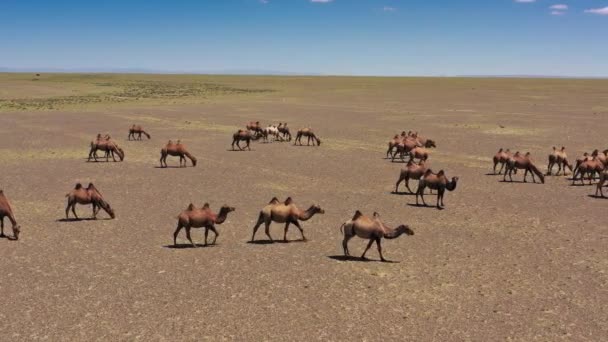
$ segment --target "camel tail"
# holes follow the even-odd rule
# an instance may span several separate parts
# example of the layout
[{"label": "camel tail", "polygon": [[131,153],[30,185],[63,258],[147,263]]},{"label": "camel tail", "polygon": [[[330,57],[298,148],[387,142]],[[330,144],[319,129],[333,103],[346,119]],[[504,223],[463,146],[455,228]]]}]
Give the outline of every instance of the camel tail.
[{"label": "camel tail", "polygon": [[342,234],[344,234],[344,230],[343,230],[345,226],[346,223],[344,223],[340,226],[340,230]]},{"label": "camel tail", "polygon": [[542,183],[544,184],[545,182],[545,178],[544,176],[536,166],[531,164],[530,167],[533,172],[540,178]]}]

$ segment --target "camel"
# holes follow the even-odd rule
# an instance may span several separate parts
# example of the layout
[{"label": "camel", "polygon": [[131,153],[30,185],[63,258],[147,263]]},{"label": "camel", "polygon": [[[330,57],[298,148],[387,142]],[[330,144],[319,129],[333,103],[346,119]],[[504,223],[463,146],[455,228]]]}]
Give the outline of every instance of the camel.
[{"label": "camel", "polygon": [[418,187],[416,194],[416,205],[418,205],[418,197],[420,196],[424,205],[427,205],[424,200],[424,189],[427,187],[432,190],[437,190],[437,208],[440,209],[445,206],[443,200],[444,194],[446,189],[449,191],[454,191],[456,188],[458,180],[458,177],[453,177],[451,181],[445,176],[444,170],[440,170],[437,174],[434,174],[430,168],[425,173],[421,178],[419,182]]},{"label": "camel", "polygon": [[68,202],[65,212],[66,214],[66,219],[69,219],[69,210],[71,209],[73,214],[76,219],[79,219],[76,213],[75,208],[76,204],[87,205],[92,203],[93,209],[93,219],[96,219],[97,214],[102,208],[113,220],[115,217],[115,213],[111,207],[103,198],[101,194],[91,182],[87,188],[83,188],[82,183],[77,183],[74,189],[67,194]]},{"label": "camel", "polygon": [[529,152],[522,156],[518,150],[516,153],[507,160],[505,173],[502,181],[506,181],[506,177],[509,176],[510,181],[512,182],[512,173],[518,169],[525,169],[523,182],[527,182],[527,175],[529,172],[532,176],[533,182],[536,183],[534,175],[535,173],[540,179],[541,183],[545,183],[544,175],[540,171],[533,163],[530,158],[530,154]]},{"label": "camel", "polygon": [[608,166],[608,149],[601,152],[598,151],[600,150],[595,149],[592,155],[592,156],[596,156],[599,161],[605,166]]},{"label": "camel", "polygon": [[312,130],[311,128],[304,128],[299,130],[298,131],[296,137],[294,141],[294,145],[295,145],[299,142],[301,147],[301,144],[302,146],[301,139],[303,136],[308,138],[308,141],[307,146],[309,146],[312,138],[313,146],[315,146],[315,141],[317,146],[320,146],[321,142],[321,141],[315,134]]},{"label": "camel", "polygon": [[418,134],[416,131],[415,133],[411,135],[414,138],[418,141],[421,146],[428,148],[436,148],[436,144],[435,141],[419,135]]},{"label": "camel", "polygon": [[405,155],[410,153],[414,148],[418,147],[422,147],[422,146],[416,139],[409,136],[403,138],[401,142],[396,146],[396,150],[393,153],[391,161],[393,163],[397,155],[399,155],[401,160],[404,161],[405,159]]},{"label": "camel", "polygon": [[587,160],[591,160],[593,158],[588,154],[590,153],[585,152],[583,155],[583,156],[577,158],[575,162],[575,167],[573,171],[573,174],[576,174],[581,163]]},{"label": "camel", "polygon": [[556,175],[558,176],[562,170],[565,176],[566,174],[566,168],[569,168],[572,173],[572,167],[567,159],[567,155],[565,151],[565,147],[562,146],[559,150],[554,146],[553,151],[548,157],[548,166],[547,175],[552,175],[552,170],[555,165],[559,166]]},{"label": "camel", "polygon": [[283,139],[287,141],[291,141],[292,140],[292,136],[288,127],[287,128],[287,123],[279,123],[279,125],[277,128],[282,135]]},{"label": "camel", "polygon": [[263,130],[261,126],[259,121],[255,121],[257,122],[251,122],[246,125],[246,129],[254,132],[254,135],[258,137],[258,138],[262,136],[263,134]]},{"label": "camel", "polygon": [[178,216],[178,222],[177,227],[174,233],[174,245],[177,245],[177,237],[182,228],[186,229],[187,238],[194,247],[197,245],[192,241],[190,233],[191,228],[205,228],[205,235],[204,246],[208,245],[207,240],[209,229],[215,233],[212,245],[215,244],[216,240],[219,235],[214,225],[224,223],[229,213],[235,211],[235,208],[225,205],[221,206],[219,213],[213,213],[210,208],[208,203],[205,203],[203,207],[199,209],[195,208],[193,204],[191,203],[186,210],[181,212]]},{"label": "camel", "polygon": [[304,211],[298,208],[293,202],[291,197],[287,198],[284,203],[279,202],[275,196],[260,212],[257,222],[254,227],[251,242],[255,241],[255,236],[258,229],[263,222],[265,225],[265,233],[272,243],[274,241],[269,232],[270,225],[272,222],[285,223],[284,234],[283,241],[287,242],[287,233],[290,224],[293,224],[301,231],[302,241],[307,241],[302,228],[300,225],[299,221],[306,221],[313,217],[316,214],[323,214],[326,212],[318,205],[314,204]]},{"label": "camel", "polygon": [[399,179],[396,184],[395,193],[398,193],[398,189],[401,182],[405,180],[405,185],[409,192],[413,193],[409,186],[409,180],[414,179],[419,180],[424,174],[428,169],[425,165],[425,161],[421,161],[417,164],[412,161],[409,161],[405,168],[401,170]]},{"label": "camel", "polygon": [[238,148],[242,151],[243,149],[240,145],[240,141],[245,141],[246,143],[246,147],[249,151],[250,149],[250,141],[254,139],[254,141],[258,139],[258,136],[250,132],[250,131],[240,129],[235,133],[233,135],[232,150],[236,150],[234,148],[235,143]]},{"label": "camel", "polygon": [[401,225],[395,228],[391,228],[385,225],[380,218],[380,215],[375,211],[372,218],[366,216],[357,210],[352,219],[342,224],[341,229],[343,233],[344,237],[342,244],[345,257],[350,255],[348,248],[348,243],[350,239],[355,236],[365,239],[369,239],[368,244],[361,257],[362,260],[367,260],[365,255],[375,241],[376,242],[381,261],[386,262],[387,260],[383,257],[381,243],[382,238],[391,239],[397,238],[403,234],[410,235],[408,236],[414,235],[413,229],[406,225]]},{"label": "camel", "polygon": [[277,127],[272,125],[269,125],[269,126],[262,129],[262,136],[267,143],[268,140],[269,135],[275,139],[272,141],[283,141],[283,138],[280,136],[279,131]]},{"label": "camel", "polygon": [[410,152],[410,160],[419,159],[420,161],[424,161],[428,160],[429,153],[428,152],[424,147],[414,147]]},{"label": "camel", "polygon": [[599,181],[597,185],[596,186],[596,190],[595,195],[597,196],[598,194],[598,190],[601,195],[602,198],[606,197],[604,196],[602,188],[604,185],[608,180],[608,170],[605,169],[605,170],[600,173],[599,177]]},{"label": "camel", "polygon": [[494,165],[493,169],[493,173],[496,174],[496,168],[499,163],[501,167],[498,173],[499,175],[502,174],[503,169],[505,165],[508,160],[512,155],[512,154],[509,149],[503,150],[503,148],[500,148],[499,150],[493,158]]},{"label": "camel", "polygon": [[580,163],[572,177],[572,185],[574,185],[578,175],[580,175],[581,184],[584,184],[584,180],[585,174],[588,174],[589,184],[591,185],[595,174],[601,174],[605,170],[605,166],[597,156],[594,156]]},{"label": "camel", "polygon": [[403,138],[398,135],[395,135],[388,143],[388,148],[386,154],[386,158],[390,158],[389,157],[395,148],[401,143]]},{"label": "camel", "polygon": [[190,159],[192,163],[193,167],[196,167],[197,159],[191,154],[187,151],[186,147],[182,144],[179,139],[176,144],[169,140],[166,146],[161,149],[160,165],[162,169],[168,167],[166,160],[168,156],[179,156],[180,160],[180,167],[187,167],[187,162],[186,157]]},{"label": "camel", "polygon": [[[142,140],[142,134],[146,136],[149,140],[151,138],[150,134],[147,133],[142,127],[143,126],[133,124],[131,128],[129,130],[128,140]],[[138,137],[136,138],[135,136],[137,133]]]},{"label": "camel", "polygon": [[90,142],[90,150],[89,155],[87,161],[90,161],[92,157],[97,163],[97,151],[101,150],[105,152],[106,163],[109,161],[109,156],[111,155],[114,162],[116,163],[115,154],[119,156],[120,161],[123,161],[125,156],[124,150],[117,145],[111,138],[107,133],[105,136],[98,134],[95,141]]},{"label": "camel", "polygon": [[12,225],[13,235],[12,240],[18,240],[20,232],[20,226],[17,222],[13,213],[10,203],[7,198],[4,194],[3,190],[0,190],[0,237],[7,237],[4,233],[4,218],[8,217]]}]

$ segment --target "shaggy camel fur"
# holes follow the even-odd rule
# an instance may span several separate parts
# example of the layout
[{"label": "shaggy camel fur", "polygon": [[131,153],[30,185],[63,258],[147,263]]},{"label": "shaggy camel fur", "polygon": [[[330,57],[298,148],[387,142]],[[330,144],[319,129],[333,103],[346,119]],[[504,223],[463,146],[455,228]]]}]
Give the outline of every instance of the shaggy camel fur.
[{"label": "shaggy camel fur", "polygon": [[277,127],[280,133],[282,134],[282,138],[287,141],[291,141],[292,140],[292,136],[288,127],[287,128],[287,123],[279,123],[279,126]]},{"label": "shaggy camel fur", "polygon": [[92,157],[97,163],[97,151],[100,150],[105,152],[106,163],[107,161],[108,163],[110,155],[111,155],[114,162],[116,163],[115,154],[119,156],[120,161],[124,161],[125,152],[111,139],[109,135],[103,137],[99,133],[96,139],[90,143],[90,150],[87,162],[90,161]]},{"label": "shaggy camel fur", "polygon": [[197,159],[191,154],[187,150],[186,148],[179,139],[176,144],[169,140],[166,146],[161,149],[160,166],[165,169],[168,166],[166,160],[168,156],[179,156],[180,160],[180,167],[187,167],[187,162],[186,157],[190,159],[194,168],[197,164]]},{"label": "shaggy camel fur", "polygon": [[548,166],[547,175],[552,175],[552,169],[556,164],[558,168],[556,175],[558,176],[563,170],[563,174],[566,175],[566,168],[569,168],[572,173],[572,167],[567,159],[567,155],[565,151],[565,147],[562,146],[559,150],[554,146],[553,151],[548,157]]},{"label": "shaggy camel fur", "polygon": [[305,211],[301,210],[295,205],[290,197],[283,203],[279,202],[275,196],[260,212],[257,222],[254,227],[251,242],[253,242],[257,231],[261,224],[265,223],[265,233],[272,243],[273,241],[269,231],[271,222],[285,223],[284,234],[283,241],[287,242],[287,233],[290,224],[294,224],[301,232],[302,240],[307,241],[302,228],[300,225],[299,221],[306,221],[313,217],[316,214],[324,214],[325,212],[319,205],[313,204]]},{"label": "shaggy camel fur", "polygon": [[210,229],[215,234],[212,244],[215,244],[216,240],[219,235],[214,225],[224,223],[229,213],[235,211],[235,208],[225,205],[221,206],[219,213],[213,213],[210,208],[208,203],[205,203],[203,207],[199,209],[194,207],[195,206],[191,203],[186,210],[181,212],[178,216],[178,222],[177,227],[174,233],[174,245],[177,245],[177,237],[182,228],[186,229],[187,238],[194,247],[196,247],[196,245],[191,238],[190,232],[191,228],[205,228],[205,234],[204,245],[207,246],[208,233]]},{"label": "shaggy camel fur", "polygon": [[296,137],[294,141],[294,145],[296,145],[299,141],[300,145],[302,145],[301,140],[302,137],[307,137],[308,140],[307,145],[308,147],[310,144],[311,139],[313,143],[313,146],[315,146],[315,141],[317,146],[320,146],[321,142],[321,141],[315,134],[312,130],[311,128],[304,128],[299,130],[298,131]]},{"label": "shaggy camel fur", "polygon": [[243,149],[240,145],[240,141],[244,141],[246,142],[246,146],[244,147],[251,151],[250,146],[250,142],[253,140],[257,140],[258,136],[250,132],[250,131],[240,129],[235,133],[233,135],[232,150],[236,150],[234,148],[235,143],[238,148],[242,151]]},{"label": "shaggy camel fur", "polygon": [[[129,130],[128,140],[142,140],[142,134],[146,136],[149,140],[151,138],[150,134],[147,133],[142,127],[143,126],[133,124],[131,128]],[[137,133],[138,137],[136,138],[135,136]]]},{"label": "shaggy camel fur", "polygon": [[399,178],[396,184],[395,193],[398,193],[398,189],[401,182],[405,180],[405,185],[407,189],[410,193],[413,193],[409,186],[409,180],[412,179],[419,180],[424,175],[428,168],[425,165],[425,161],[421,161],[421,162],[417,164],[412,161],[409,161],[405,168],[401,170]]},{"label": "shaggy camel fur", "polygon": [[69,213],[70,207],[75,218],[79,219],[76,213],[75,208],[76,204],[87,205],[92,203],[93,209],[93,219],[96,219],[97,213],[102,209],[108,213],[113,220],[115,217],[115,213],[109,204],[105,201],[100,193],[91,182],[87,188],[83,188],[82,183],[77,183],[74,189],[67,194],[68,201],[67,206],[65,211],[66,215],[66,219],[69,219]]},{"label": "shaggy camel fur", "polygon": [[508,160],[512,155],[512,154],[509,149],[503,150],[503,148],[500,148],[499,150],[493,158],[494,165],[493,169],[493,173],[496,174],[496,168],[499,163],[501,166],[500,170],[499,170],[498,174],[502,174],[503,169],[505,165]]},{"label": "shaggy camel fur", "polygon": [[411,134],[411,131],[407,133],[403,130],[400,135],[396,134],[388,143],[388,148],[386,154],[386,158],[389,158],[395,148],[401,143],[403,139]]},{"label": "shaggy camel fur", "polygon": [[20,232],[20,227],[17,223],[10,204],[7,198],[4,194],[3,190],[0,190],[0,237],[7,237],[4,233],[4,218],[8,217],[12,225],[13,237],[14,240],[18,240]]},{"label": "shaggy camel fur", "polygon": [[429,168],[421,178],[419,182],[418,187],[416,194],[416,205],[418,205],[418,197],[420,196],[424,205],[427,205],[424,200],[424,189],[428,187],[429,189],[433,190],[437,190],[437,208],[440,209],[445,206],[443,201],[445,190],[454,191],[456,188],[458,180],[458,177],[453,177],[451,181],[446,177],[444,171],[440,170],[436,175]]},{"label": "shaggy camel fur", "polygon": [[360,259],[366,260],[365,255],[375,241],[376,243],[381,261],[386,262],[386,259],[383,257],[381,243],[382,238],[390,239],[394,239],[404,234],[411,236],[415,233],[406,225],[401,225],[393,229],[385,225],[380,218],[380,215],[375,211],[372,218],[366,216],[357,210],[352,219],[342,224],[341,229],[343,233],[344,237],[342,244],[345,257],[346,256],[350,256],[348,245],[349,240],[356,236],[365,239],[369,239],[368,244]]},{"label": "shaggy camel fur", "polygon": [[426,148],[420,147],[414,147],[410,152],[410,160],[419,159],[420,161],[424,161],[428,160],[429,154]]},{"label": "shaggy camel fur", "polygon": [[580,163],[573,175],[572,180],[573,186],[574,184],[580,174],[580,180],[581,184],[584,184],[584,178],[586,173],[588,176],[590,186],[591,185],[595,174],[601,174],[603,170],[604,172],[605,166],[596,155]]},{"label": "shaggy camel fur", "polygon": [[601,172],[599,176],[599,181],[596,187],[596,190],[595,195],[597,196],[599,190],[599,192],[603,198],[605,197],[602,189],[605,183],[608,182],[608,170],[605,170]]},{"label": "shaggy camel fur", "polygon": [[415,138],[408,136],[404,138],[403,138],[401,142],[397,145],[395,150],[393,153],[391,161],[393,162],[398,154],[399,154],[401,160],[405,162],[405,155],[410,154],[413,149],[417,147],[422,147],[422,146]]},{"label": "shaggy camel fur", "polygon": [[529,172],[532,176],[533,182],[536,183],[534,175],[536,174],[544,185],[545,180],[544,175],[540,171],[533,163],[530,158],[530,154],[529,152],[522,156],[518,150],[514,155],[509,158],[506,164],[506,168],[504,176],[502,181],[506,181],[506,177],[509,176],[510,181],[512,182],[512,175],[517,169],[521,169],[525,170],[524,175],[524,182],[527,182],[527,176]]}]

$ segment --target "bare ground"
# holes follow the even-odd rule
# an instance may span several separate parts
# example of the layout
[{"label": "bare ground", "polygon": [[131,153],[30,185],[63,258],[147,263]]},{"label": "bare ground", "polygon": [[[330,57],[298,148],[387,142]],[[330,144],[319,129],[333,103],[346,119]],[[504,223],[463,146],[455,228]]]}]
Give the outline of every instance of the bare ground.
[{"label": "bare ground", "polygon": [[[0,239],[0,340],[200,340],[204,339],[285,340],[540,341],[600,341],[608,339],[607,289],[608,251],[607,200],[590,197],[595,187],[571,186],[564,177],[549,177],[545,185],[501,182],[502,177],[486,175],[491,169],[490,159],[500,146],[530,152],[543,171],[552,146],[567,146],[570,158],[597,147],[605,150],[608,108],[607,81],[559,80],[310,78],[218,78],[219,83],[277,89],[268,94],[219,98],[198,103],[165,103],[95,104],[80,112],[70,108],[47,111],[24,110],[0,113],[0,186],[11,200],[23,233],[19,242]],[[395,132],[414,129],[438,142],[430,160],[432,168],[461,178],[456,192],[446,193],[446,210],[413,206],[415,196],[390,194],[403,164],[383,160],[387,142]],[[385,255],[393,264],[342,259],[340,225],[358,209],[368,214],[378,210],[389,224],[409,223],[417,235],[384,242]],[[259,211],[273,197],[292,197],[302,208],[318,202],[327,212],[302,224],[310,242],[247,244]],[[171,248],[176,215],[191,202],[199,206],[208,201],[215,210],[225,203],[238,208],[219,229],[218,246],[186,249],[184,234],[179,239],[185,248]],[[288,122],[292,130],[311,125],[323,140],[321,148],[295,147],[288,143],[252,144],[252,152],[230,152],[231,132],[252,121]],[[66,193],[78,182],[94,182],[117,212],[117,220],[63,222]],[[109,132],[127,151],[124,163],[87,163],[88,144],[98,132]],[[168,139],[181,139],[199,159],[198,167],[158,169],[159,150]],[[127,130],[132,123],[142,124],[152,135],[151,141],[126,142]],[[350,252],[361,253],[366,242],[353,239]],[[274,223],[271,234],[278,239],[283,227]],[[288,237],[297,241],[300,233],[292,226]],[[79,216],[90,216],[90,208],[78,207]],[[194,230],[194,240],[202,242],[202,230]],[[367,255],[377,261],[375,247]]]}]

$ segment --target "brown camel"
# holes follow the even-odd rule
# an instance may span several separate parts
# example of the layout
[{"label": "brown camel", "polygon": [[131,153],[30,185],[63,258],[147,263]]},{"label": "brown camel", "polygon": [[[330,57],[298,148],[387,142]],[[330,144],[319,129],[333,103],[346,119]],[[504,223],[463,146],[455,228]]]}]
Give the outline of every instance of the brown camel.
[{"label": "brown camel", "polygon": [[313,145],[314,147],[315,145],[315,141],[317,146],[320,146],[321,142],[321,141],[315,134],[312,130],[311,128],[304,128],[299,130],[298,131],[296,137],[294,141],[294,145],[295,145],[299,142],[301,147],[302,143],[301,142],[301,137],[307,137],[308,141],[306,146],[309,146],[312,139]]},{"label": "brown camel", "polygon": [[503,150],[503,148],[500,148],[499,150],[493,158],[494,165],[493,169],[493,173],[496,174],[496,168],[499,163],[501,166],[500,170],[499,170],[498,174],[502,174],[503,169],[505,165],[508,160],[512,155],[512,154],[509,149]]},{"label": "brown camel", "polygon": [[446,177],[444,172],[445,171],[441,170],[436,174],[433,173],[429,168],[421,178],[419,182],[418,187],[416,194],[416,205],[418,205],[418,197],[420,196],[424,205],[427,205],[424,200],[424,189],[427,187],[432,190],[437,190],[437,208],[440,209],[445,206],[443,200],[444,194],[446,189],[449,191],[454,191],[456,188],[458,180],[458,177],[453,177],[451,181]]},{"label": "brown camel", "polygon": [[326,212],[318,205],[314,204],[304,211],[300,209],[295,205],[290,197],[283,203],[279,202],[275,196],[260,212],[258,220],[254,227],[251,242],[253,242],[257,231],[261,224],[265,223],[265,233],[272,243],[273,240],[269,232],[270,225],[272,222],[285,223],[284,234],[283,241],[287,242],[287,233],[290,224],[294,224],[301,232],[302,240],[306,241],[302,228],[300,225],[299,221],[306,221],[313,217],[316,214],[323,214]]},{"label": "brown camel", "polygon": [[235,143],[238,148],[242,151],[243,149],[240,145],[240,141],[244,141],[246,142],[246,146],[244,147],[251,151],[250,147],[250,143],[253,139],[254,141],[258,139],[258,136],[254,134],[249,131],[240,129],[235,133],[233,135],[232,150],[236,150],[234,148]]},{"label": "brown camel", "polygon": [[90,161],[92,157],[97,163],[97,151],[100,150],[105,152],[106,163],[107,161],[108,163],[110,155],[111,155],[114,162],[116,162],[115,154],[119,156],[120,161],[123,161],[125,156],[124,150],[117,145],[111,138],[109,135],[102,136],[101,134],[98,134],[96,140],[90,143],[90,150],[89,155],[87,161]]},{"label": "brown camel", "polygon": [[369,239],[368,244],[360,259],[366,260],[365,255],[375,241],[376,243],[381,261],[386,262],[386,259],[383,257],[381,243],[382,238],[391,239],[397,238],[403,234],[409,235],[410,236],[415,234],[407,225],[401,225],[393,229],[385,225],[380,218],[380,215],[375,211],[372,218],[366,216],[357,210],[352,219],[344,223],[341,227],[344,237],[342,244],[345,257],[350,255],[348,248],[348,243],[350,239],[355,236],[365,239]]},{"label": "brown camel", "polygon": [[590,158],[592,159],[588,159],[580,163],[572,177],[572,184],[574,184],[580,174],[580,180],[581,184],[584,184],[584,178],[586,173],[588,176],[590,186],[591,185],[595,174],[601,174],[605,169],[604,165],[596,155]]},{"label": "brown camel", "polygon": [[410,152],[410,160],[419,159],[420,161],[424,161],[428,160],[429,154],[426,148],[422,147],[414,147]]},{"label": "brown camel", "polygon": [[[142,140],[142,134],[146,136],[149,140],[151,138],[150,134],[147,133],[142,127],[143,126],[133,124],[131,128],[129,130],[128,140]],[[138,137],[136,138],[135,136],[137,133]]]},{"label": "brown camel", "polygon": [[388,142],[388,149],[386,153],[386,158],[389,158],[395,148],[401,143],[403,139],[409,135],[409,133],[406,134],[406,132],[402,130],[401,135],[397,134]]},{"label": "brown camel", "polygon": [[540,179],[543,185],[545,181],[544,176],[540,171],[533,163],[530,157],[530,153],[529,152],[522,156],[518,150],[514,155],[510,157],[506,163],[506,168],[504,176],[502,181],[506,181],[506,177],[509,176],[510,181],[512,182],[512,173],[518,169],[525,169],[523,182],[527,182],[527,175],[529,172],[532,176],[533,182],[536,183],[534,175],[536,174]]},{"label": "brown camel", "polygon": [[8,199],[4,194],[3,190],[0,190],[0,237],[7,237],[4,233],[4,218],[8,217],[12,225],[13,235],[12,239],[18,240],[20,232],[20,225],[18,225],[12,210],[10,203]]},{"label": "brown camel", "polygon": [[575,162],[575,167],[573,171],[573,174],[576,174],[579,166],[580,166],[581,163],[587,160],[591,160],[593,158],[588,154],[590,153],[585,152],[583,155],[583,156],[577,158]]},{"label": "brown camel", "polygon": [[166,160],[168,156],[179,156],[180,160],[180,167],[187,167],[187,162],[186,157],[190,159],[194,168],[195,166],[196,168],[197,160],[192,154],[190,154],[185,147],[179,139],[176,144],[169,140],[166,146],[161,149],[161,153],[160,164],[161,168],[165,168],[168,166]]},{"label": "brown camel", "polygon": [[401,170],[399,178],[396,184],[395,193],[398,193],[398,189],[401,182],[405,180],[405,185],[407,189],[410,193],[413,193],[409,186],[409,180],[412,179],[419,180],[424,175],[428,168],[425,165],[425,161],[421,161],[417,164],[412,161],[409,161],[405,168]]},{"label": "brown camel", "polygon": [[405,155],[408,155],[414,148],[418,147],[422,147],[422,145],[414,138],[410,136],[406,136],[408,137],[403,138],[401,142],[397,145],[395,150],[393,153],[391,161],[394,162],[395,159],[397,155],[399,155],[401,160],[405,162]]},{"label": "brown camel", "polygon": [[279,123],[278,129],[280,134],[282,134],[283,139],[287,141],[291,141],[292,140],[292,136],[288,127],[287,128],[287,123]]},{"label": "brown camel", "polygon": [[436,145],[435,141],[432,140],[422,136],[418,135],[418,133],[417,132],[412,135],[412,137],[413,137],[418,141],[421,146],[428,148],[436,148]]},{"label": "brown camel", "polygon": [[565,147],[562,146],[559,150],[554,146],[553,151],[548,157],[548,166],[547,175],[552,175],[552,169],[557,164],[558,170],[556,174],[558,176],[563,170],[563,174],[566,175],[566,168],[569,168],[572,173],[572,167],[567,159],[567,155],[565,151]]},{"label": "brown camel", "polygon": [[251,122],[246,125],[246,129],[254,132],[254,135],[259,138],[262,137],[263,133],[263,129],[261,126],[259,121],[255,121],[257,122]]},{"label": "brown camel", "polygon": [[174,233],[174,245],[177,245],[177,237],[182,228],[186,229],[187,238],[194,247],[197,245],[192,241],[190,233],[191,228],[205,228],[205,235],[204,246],[208,245],[207,241],[209,229],[214,232],[214,238],[211,244],[215,244],[216,240],[219,235],[214,225],[224,223],[229,213],[235,211],[235,208],[225,205],[222,206],[217,214],[211,211],[208,203],[205,203],[201,209],[195,208],[193,204],[190,204],[186,210],[181,212],[178,216],[178,222],[177,227]]},{"label": "brown camel", "polygon": [[608,182],[608,170],[605,169],[605,170],[600,173],[599,177],[599,181],[596,187],[596,190],[595,195],[597,196],[599,190],[599,192],[603,198],[605,197],[602,189],[605,183]]},{"label": "brown camel", "polygon": [[91,182],[87,188],[83,188],[82,183],[77,183],[74,189],[67,194],[68,202],[65,212],[66,214],[66,219],[69,219],[69,213],[70,207],[75,218],[79,219],[76,213],[75,208],[76,204],[87,205],[92,203],[93,211],[93,219],[96,219],[97,213],[102,209],[108,213],[113,220],[115,218],[115,214],[109,203],[106,202],[101,194]]}]

